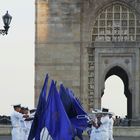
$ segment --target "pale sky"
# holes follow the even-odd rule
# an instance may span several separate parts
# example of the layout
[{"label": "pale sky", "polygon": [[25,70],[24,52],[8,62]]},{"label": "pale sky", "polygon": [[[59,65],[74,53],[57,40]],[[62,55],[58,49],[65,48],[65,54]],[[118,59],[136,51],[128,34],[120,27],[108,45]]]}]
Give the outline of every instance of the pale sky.
[{"label": "pale sky", "polygon": [[114,76],[110,76],[105,82],[105,85],[104,94],[102,98],[102,107],[108,108],[110,111],[111,112],[115,113],[115,115],[125,117],[123,116],[127,115],[127,99],[124,94],[124,84],[122,80],[117,76],[113,75]]},{"label": "pale sky", "polygon": [[[19,103],[24,106],[28,106],[30,108],[34,108],[34,53],[35,23],[35,0],[0,0],[0,17],[2,17],[8,9],[10,15],[13,17],[10,27],[9,32],[7,36],[0,36],[0,115],[10,115],[13,110],[11,105]],[[126,99],[123,94],[124,86],[120,78],[114,76],[109,78],[108,78],[105,84],[105,93],[102,99],[102,106],[109,108],[113,112],[118,115],[122,116],[126,115]],[[1,18],[0,23],[0,28],[3,28],[3,23]]]},{"label": "pale sky", "polygon": [[11,105],[13,104],[20,103],[24,106],[28,106],[29,108],[33,108],[34,106],[34,52],[34,35],[35,29],[34,25],[35,19],[34,21],[35,15],[35,7],[34,0],[0,0],[0,29],[4,28],[3,27],[3,25],[2,16],[6,13],[7,9],[12,17],[12,23],[11,21],[9,32],[7,36],[4,36],[0,35],[0,114],[2,115],[4,114],[9,115],[13,110]]}]

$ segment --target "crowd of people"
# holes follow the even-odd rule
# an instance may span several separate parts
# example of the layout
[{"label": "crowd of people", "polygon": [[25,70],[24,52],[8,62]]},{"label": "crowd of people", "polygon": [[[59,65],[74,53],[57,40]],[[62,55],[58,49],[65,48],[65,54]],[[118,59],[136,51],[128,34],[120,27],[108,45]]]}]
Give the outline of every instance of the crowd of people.
[{"label": "crowd of people", "polygon": [[35,111],[35,109],[30,110],[26,107],[21,107],[21,105],[19,104],[17,105],[13,105],[14,110],[13,113],[12,112],[10,119],[11,117],[12,130],[11,135],[12,133],[12,140],[28,140],[28,136],[30,131],[31,125],[34,117]]},{"label": "crowd of people", "polygon": [[[120,125],[121,121],[122,121],[120,117],[117,117],[113,118],[113,116],[114,114],[108,111],[109,110],[104,108],[101,110],[95,109],[97,110],[92,111],[92,116],[90,119],[90,125],[89,129],[86,129],[89,131],[87,131],[90,138],[90,140],[113,140],[113,125]],[[14,105],[13,108],[14,110],[10,117],[12,126],[12,133],[11,131],[12,136],[12,140],[28,140],[28,138],[32,123],[34,118],[35,112],[36,110],[34,109],[30,110],[26,107],[21,107],[20,103],[19,105]]]},{"label": "crowd of people", "polygon": [[[91,113],[93,114],[91,121],[90,119],[90,130],[89,137],[90,135],[90,140],[113,140],[113,124],[114,122],[112,116],[113,114],[108,112],[108,109],[104,109],[104,107],[102,111],[98,110],[97,110]],[[35,113],[35,109],[33,110],[29,110],[28,108],[22,107],[20,106],[22,105],[14,105],[13,108],[14,109],[13,114],[12,112],[10,119],[11,117],[12,130],[11,135],[12,133],[12,140],[28,140],[29,133],[31,128],[31,124],[32,124]]]},{"label": "crowd of people", "polygon": [[114,126],[131,126],[131,119],[128,118],[127,115],[125,117],[115,116],[114,121]]}]

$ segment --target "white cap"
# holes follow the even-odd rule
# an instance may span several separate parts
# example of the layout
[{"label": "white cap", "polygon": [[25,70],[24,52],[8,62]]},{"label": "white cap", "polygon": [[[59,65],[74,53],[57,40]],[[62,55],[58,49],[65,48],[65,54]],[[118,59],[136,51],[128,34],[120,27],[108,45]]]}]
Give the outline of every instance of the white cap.
[{"label": "white cap", "polygon": [[21,104],[16,104],[12,105],[14,108],[17,107],[21,107]]},{"label": "white cap", "polygon": [[94,112],[97,113],[101,113],[103,112],[99,109],[95,109]]}]

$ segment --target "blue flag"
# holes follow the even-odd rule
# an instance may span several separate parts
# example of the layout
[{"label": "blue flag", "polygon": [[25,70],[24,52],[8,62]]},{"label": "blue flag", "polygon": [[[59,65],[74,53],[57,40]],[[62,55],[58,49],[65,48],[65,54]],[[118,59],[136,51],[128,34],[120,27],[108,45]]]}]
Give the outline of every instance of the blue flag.
[{"label": "blue flag", "polygon": [[75,97],[73,91],[70,89],[66,88],[66,91],[69,96],[71,99],[73,105],[78,115],[87,115],[87,114],[84,110],[84,109],[81,104],[79,100]]},{"label": "blue flag", "polygon": [[88,125],[87,121],[89,121],[85,118],[86,119],[79,119],[78,120],[77,115],[87,115],[87,113],[86,113],[81,105],[77,99],[77,98],[74,97],[74,93],[69,89],[67,88],[66,90],[65,88],[62,83],[60,86],[60,96],[63,104],[68,115],[73,127],[75,130],[75,136],[78,136],[80,140],[83,140],[82,134],[84,129],[85,130],[86,129]]},{"label": "blue flag", "polygon": [[[76,99],[73,92],[71,92],[73,91],[67,88],[66,90],[70,97],[73,103],[75,109],[77,113],[77,115],[83,115],[87,116],[87,114],[84,110],[84,109],[81,105],[79,101],[78,102],[77,97]],[[87,128],[88,124],[87,121],[88,123],[88,119],[87,118],[83,119],[79,119],[81,120],[77,119],[77,117],[75,117],[70,120],[74,121],[75,119],[75,123],[73,124],[77,125],[77,127],[83,130],[85,130]]]},{"label": "blue flag", "polygon": [[40,135],[41,131],[44,126],[44,123],[41,118],[42,118],[42,116],[44,112],[45,107],[47,103],[46,100],[46,95],[48,80],[48,75],[47,73],[44,83],[39,99],[36,112],[35,115],[31,128],[28,138],[28,140],[33,140],[34,137],[35,139],[36,140],[40,140]]},{"label": "blue flag", "polygon": [[66,113],[63,105],[61,101],[60,96],[58,93],[56,86],[53,80],[52,80],[49,92],[49,98],[47,100],[46,113],[45,111],[43,119],[45,119],[45,123],[46,127],[47,128],[49,133],[53,140],[72,140],[73,132],[71,124]]},{"label": "blue flag", "polygon": [[77,113],[73,103],[73,100],[68,93],[62,83],[60,86],[60,90],[59,91],[62,102],[64,106],[66,112],[69,118],[72,118],[77,116]]},{"label": "blue flag", "polygon": [[[70,119],[71,122],[76,130],[75,132],[75,136],[78,136],[80,140],[83,140],[82,134],[84,129],[85,130],[88,126],[88,119],[87,118],[79,119],[76,117],[74,117]],[[72,101],[74,107],[77,113],[77,115],[87,115],[87,113],[86,113],[81,105],[81,104],[77,98],[76,99],[73,92],[71,92],[73,91],[67,88],[66,90],[70,97]]]}]

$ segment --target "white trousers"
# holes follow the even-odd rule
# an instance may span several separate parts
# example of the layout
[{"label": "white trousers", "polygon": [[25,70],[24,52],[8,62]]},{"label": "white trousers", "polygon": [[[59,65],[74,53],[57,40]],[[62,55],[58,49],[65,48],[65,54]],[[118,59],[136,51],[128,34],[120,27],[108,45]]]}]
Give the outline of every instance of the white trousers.
[{"label": "white trousers", "polygon": [[28,128],[25,133],[25,140],[28,140],[28,138],[30,131]]},{"label": "white trousers", "polygon": [[13,128],[11,133],[12,135],[12,140],[21,140],[20,134],[21,136],[20,129],[19,127],[14,127],[16,128]]},{"label": "white trousers", "polygon": [[21,139],[19,140],[26,140],[26,130],[27,132],[26,128],[20,128],[20,135]]},{"label": "white trousers", "polygon": [[108,131],[101,131],[100,134],[100,140],[108,140],[109,138]]},{"label": "white trousers", "polygon": [[93,132],[95,133],[91,133],[90,140],[109,140],[108,132],[98,131]]},{"label": "white trousers", "polygon": [[113,135],[113,131],[111,130],[109,130],[109,140],[114,140]]}]

